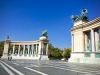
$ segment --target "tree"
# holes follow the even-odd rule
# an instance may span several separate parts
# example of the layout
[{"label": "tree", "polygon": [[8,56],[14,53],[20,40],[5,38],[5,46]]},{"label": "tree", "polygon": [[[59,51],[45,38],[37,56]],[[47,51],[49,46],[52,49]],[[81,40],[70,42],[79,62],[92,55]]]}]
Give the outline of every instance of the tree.
[{"label": "tree", "polygon": [[62,53],[61,49],[57,48],[53,48],[55,49],[51,52],[52,57],[59,59],[62,58]]},{"label": "tree", "polygon": [[[1,41],[0,44],[0,55],[4,54],[3,53],[4,47],[4,41]],[[12,49],[12,45],[9,45],[9,50],[11,50]]]},{"label": "tree", "polygon": [[70,58],[71,48],[65,48],[62,54],[62,56],[68,60]]},{"label": "tree", "polygon": [[48,56],[49,58],[52,57],[51,52],[52,52],[54,48],[50,42],[48,45]]},{"label": "tree", "polygon": [[0,55],[4,54],[3,53],[4,47],[4,41],[1,41],[0,44]]},{"label": "tree", "polygon": [[54,45],[53,47],[51,43],[49,43],[48,48],[48,57],[51,59],[58,59],[62,58],[62,53],[63,51],[59,48],[55,48]]}]

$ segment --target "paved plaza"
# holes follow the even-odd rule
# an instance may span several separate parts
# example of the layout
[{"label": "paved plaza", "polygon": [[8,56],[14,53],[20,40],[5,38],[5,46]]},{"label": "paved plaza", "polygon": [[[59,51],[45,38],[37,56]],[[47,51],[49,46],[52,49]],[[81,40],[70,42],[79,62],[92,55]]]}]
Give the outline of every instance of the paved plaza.
[{"label": "paved plaza", "polygon": [[1,59],[0,62],[0,75],[100,75],[100,65],[85,64],[75,63],[69,63],[65,61],[55,60],[14,60],[10,61]]}]

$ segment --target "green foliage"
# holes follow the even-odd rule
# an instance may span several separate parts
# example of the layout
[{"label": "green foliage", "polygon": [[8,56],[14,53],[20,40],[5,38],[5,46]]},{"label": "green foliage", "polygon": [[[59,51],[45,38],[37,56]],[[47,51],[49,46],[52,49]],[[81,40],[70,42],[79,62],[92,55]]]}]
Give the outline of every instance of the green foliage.
[{"label": "green foliage", "polygon": [[4,41],[1,41],[0,44],[0,55],[4,54],[3,53],[4,47]]},{"label": "green foliage", "polygon": [[62,54],[62,55],[64,58],[69,59],[70,58],[71,48],[68,48],[64,49],[64,50]]},{"label": "green foliage", "polygon": [[58,48],[54,48],[51,43],[49,43],[48,50],[48,57],[51,58],[58,59],[62,58],[62,50]]},{"label": "green foliage", "polygon": [[57,48],[53,48],[55,49],[51,52],[51,55],[55,58],[62,58],[62,53],[61,49]]},{"label": "green foliage", "polygon": [[54,48],[51,43],[49,43],[48,48],[48,56],[49,58],[52,57],[51,52],[52,52]]}]

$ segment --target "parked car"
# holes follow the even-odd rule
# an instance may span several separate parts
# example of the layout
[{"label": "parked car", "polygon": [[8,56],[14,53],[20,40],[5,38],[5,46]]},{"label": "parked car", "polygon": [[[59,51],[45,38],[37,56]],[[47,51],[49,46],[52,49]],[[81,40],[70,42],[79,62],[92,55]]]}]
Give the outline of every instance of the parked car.
[{"label": "parked car", "polygon": [[62,58],[61,60],[66,61],[66,58]]}]

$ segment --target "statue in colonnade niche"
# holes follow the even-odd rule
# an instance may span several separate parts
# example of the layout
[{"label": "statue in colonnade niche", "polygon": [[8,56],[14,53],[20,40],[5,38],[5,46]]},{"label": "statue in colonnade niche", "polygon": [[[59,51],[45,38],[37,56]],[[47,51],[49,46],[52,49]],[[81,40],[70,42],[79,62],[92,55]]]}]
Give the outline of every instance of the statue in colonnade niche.
[{"label": "statue in colonnade niche", "polygon": [[98,50],[100,50],[100,41],[98,41]]},{"label": "statue in colonnade niche", "polygon": [[30,50],[29,54],[31,55],[32,54],[32,50]]},{"label": "statue in colonnade niche", "polygon": [[91,51],[91,47],[90,44],[87,44],[87,51]]},{"label": "statue in colonnade niche", "polygon": [[8,53],[8,56],[11,56],[12,52],[12,51],[11,49]]},{"label": "statue in colonnade niche", "polygon": [[23,50],[20,50],[20,55],[22,55],[23,54]]},{"label": "statue in colonnade niche", "polygon": [[34,54],[36,54],[36,50],[34,50]]},{"label": "statue in colonnade niche", "polygon": [[18,54],[18,50],[15,50],[14,56],[15,55],[17,55]]},{"label": "statue in colonnade niche", "polygon": [[34,51],[34,55],[37,57],[38,54],[37,53],[35,49]]},{"label": "statue in colonnade niche", "polygon": [[25,50],[24,56],[25,55],[26,57],[28,50]]}]

